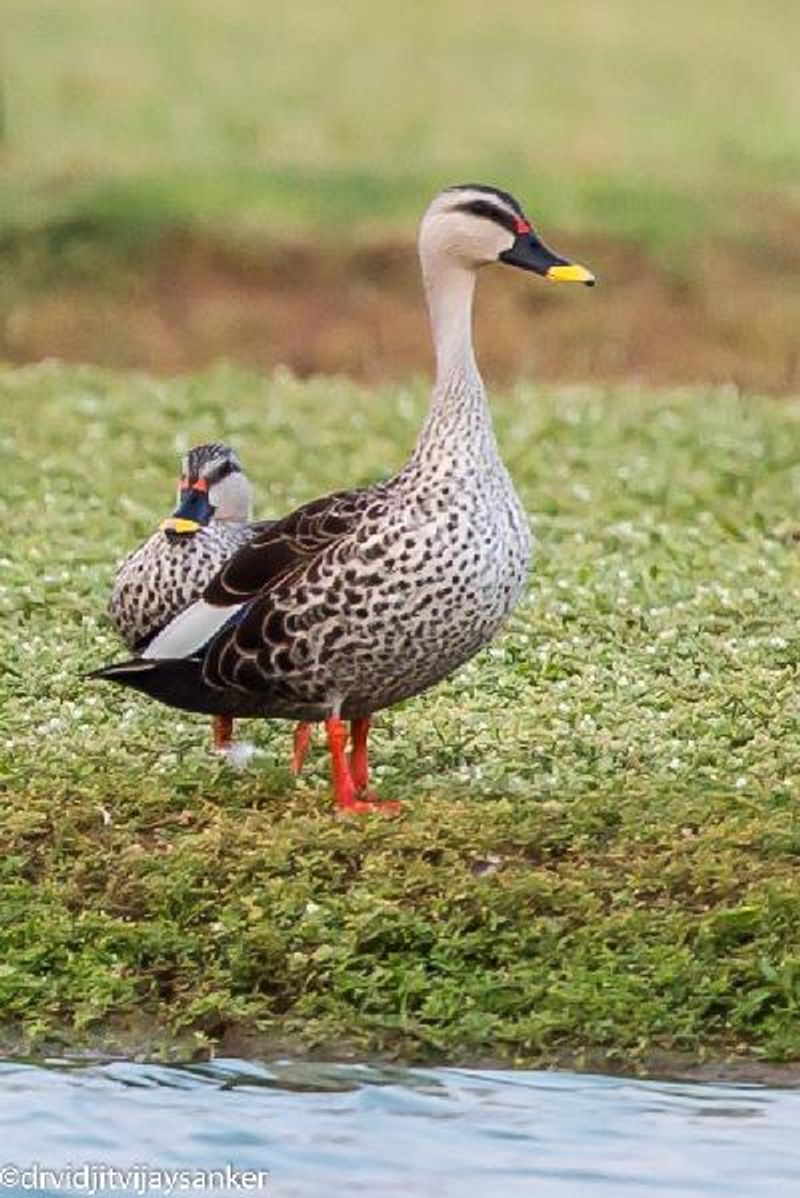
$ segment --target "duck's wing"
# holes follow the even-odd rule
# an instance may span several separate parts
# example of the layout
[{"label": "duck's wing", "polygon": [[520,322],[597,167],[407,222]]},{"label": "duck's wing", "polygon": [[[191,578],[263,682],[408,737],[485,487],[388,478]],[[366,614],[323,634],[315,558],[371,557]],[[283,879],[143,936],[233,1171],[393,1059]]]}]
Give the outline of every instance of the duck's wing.
[{"label": "duck's wing", "polygon": [[252,539],[232,556],[210,583],[203,596],[205,602],[216,607],[239,605],[264,594],[279,581],[308,567],[312,561],[335,543],[353,534],[363,519],[369,517],[370,509],[381,507],[384,489],[381,485],[363,489],[337,492],[304,505],[280,520],[257,525]]},{"label": "duck's wing", "polygon": [[211,687],[279,697],[284,702],[322,703],[325,695],[317,692],[319,666],[329,640],[332,645],[341,634],[341,619],[352,606],[351,589],[345,585],[355,564],[363,559],[374,563],[368,530],[385,518],[389,501],[386,486],[343,492],[305,506],[242,549],[215,578],[203,598],[219,610],[236,613],[209,642],[203,655],[203,679]]},{"label": "duck's wing", "polygon": [[[177,659],[200,653],[205,657],[208,677],[220,685],[228,685],[228,672],[216,669],[224,654],[238,654],[246,640],[246,653],[251,657],[275,600],[301,578],[314,582],[318,563],[344,543],[356,539],[362,526],[385,509],[388,484],[380,484],[363,489],[337,492],[302,506],[282,519],[256,527],[251,540],[232,555],[206,589],[201,600],[176,617],[149,645],[144,656],[157,659]],[[235,645],[230,633],[241,628],[246,639]]]}]

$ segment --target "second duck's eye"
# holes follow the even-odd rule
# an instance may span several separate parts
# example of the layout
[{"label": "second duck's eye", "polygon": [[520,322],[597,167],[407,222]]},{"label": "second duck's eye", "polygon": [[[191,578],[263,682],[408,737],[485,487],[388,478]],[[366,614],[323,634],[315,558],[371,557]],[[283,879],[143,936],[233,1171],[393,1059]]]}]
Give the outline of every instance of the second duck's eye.
[{"label": "second duck's eye", "polygon": [[207,476],[209,483],[213,485],[218,483],[230,475],[237,469],[231,461],[227,460],[209,472]]}]

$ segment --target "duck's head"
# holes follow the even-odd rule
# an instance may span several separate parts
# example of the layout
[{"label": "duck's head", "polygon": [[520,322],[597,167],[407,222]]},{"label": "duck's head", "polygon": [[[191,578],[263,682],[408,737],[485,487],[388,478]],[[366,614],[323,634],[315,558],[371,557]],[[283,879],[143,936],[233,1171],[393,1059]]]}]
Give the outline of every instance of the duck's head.
[{"label": "duck's head", "polygon": [[542,242],[533,225],[513,196],[492,186],[477,184],[462,184],[445,189],[436,196],[423,216],[419,233],[420,255],[424,266],[454,264],[471,271],[497,261],[536,273],[554,281],[577,282],[592,286],[596,280],[590,271],[557,255]]},{"label": "duck's head", "polygon": [[181,477],[178,484],[177,507],[170,517],[161,522],[160,528],[171,541],[193,535],[213,521],[245,522],[251,517],[252,493],[250,485],[233,450],[222,443],[209,443],[192,448],[183,459]]}]

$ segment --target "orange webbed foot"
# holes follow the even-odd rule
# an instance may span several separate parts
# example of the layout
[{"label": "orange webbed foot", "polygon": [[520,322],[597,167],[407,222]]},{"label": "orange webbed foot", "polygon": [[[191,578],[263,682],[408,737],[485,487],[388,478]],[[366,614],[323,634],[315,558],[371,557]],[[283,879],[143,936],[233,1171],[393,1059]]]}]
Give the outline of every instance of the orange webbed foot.
[{"label": "orange webbed foot", "polygon": [[339,719],[330,719],[325,722],[332,767],[335,801],[339,815],[366,814],[397,815],[402,809],[401,803],[381,800],[367,790],[369,775],[367,749],[367,738],[370,721],[366,719],[352,721],[353,747],[349,758],[346,750],[348,737],[346,725]]},{"label": "orange webbed foot", "polygon": [[382,816],[391,817],[401,814],[404,810],[403,804],[397,801],[381,799],[371,791],[366,798],[355,798],[349,802],[337,802],[338,814],[343,817],[352,814],[377,814]]}]

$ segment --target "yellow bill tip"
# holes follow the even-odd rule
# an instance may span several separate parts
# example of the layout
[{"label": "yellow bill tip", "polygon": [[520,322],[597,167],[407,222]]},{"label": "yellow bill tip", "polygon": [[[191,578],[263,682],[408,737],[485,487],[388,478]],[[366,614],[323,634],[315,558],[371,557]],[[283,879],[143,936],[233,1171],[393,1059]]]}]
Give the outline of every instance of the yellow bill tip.
[{"label": "yellow bill tip", "polygon": [[549,267],[546,277],[555,281],[578,282],[591,286],[595,284],[595,276],[584,267],[578,264],[565,264]]},{"label": "yellow bill tip", "polygon": [[179,534],[187,534],[196,532],[202,527],[198,522],[178,517],[171,517],[162,521],[159,527],[162,532],[170,531]]}]

